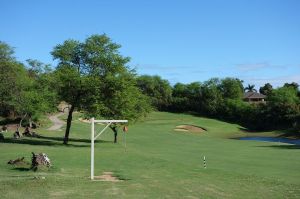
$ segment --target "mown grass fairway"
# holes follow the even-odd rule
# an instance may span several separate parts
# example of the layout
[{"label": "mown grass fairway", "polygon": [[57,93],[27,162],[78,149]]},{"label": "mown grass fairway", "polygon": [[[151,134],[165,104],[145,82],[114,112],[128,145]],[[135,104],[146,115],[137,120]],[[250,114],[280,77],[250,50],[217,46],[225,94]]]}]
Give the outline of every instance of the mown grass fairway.
[{"label": "mown grass fairway", "polygon": [[[201,118],[188,115],[154,112],[144,122],[140,122],[130,127],[127,136],[127,152],[124,152],[122,134],[119,134],[119,144],[112,144],[113,135],[109,130],[95,145],[95,175],[100,175],[104,171],[111,171],[125,181],[121,182],[106,182],[90,181],[90,125],[79,121],[75,118],[72,126],[71,139],[69,146],[62,145],[63,131],[51,132],[44,130],[37,132],[48,138],[39,139],[29,138],[15,141],[9,140],[4,143],[0,143],[0,198],[7,198],[300,198],[300,149],[296,146],[285,144],[228,139],[237,136],[246,136],[239,130],[239,126],[211,119]],[[8,160],[24,156],[30,161],[32,151],[47,153],[52,161],[53,167],[48,171],[31,172],[16,168],[6,164]],[[173,130],[176,126],[183,124],[193,124],[203,127],[209,131],[200,134],[196,133],[178,132]],[[207,169],[203,169],[203,158],[205,154],[207,162]],[[46,179],[34,179],[35,176],[44,176]],[[10,138],[12,134],[5,134],[6,138]]]}]

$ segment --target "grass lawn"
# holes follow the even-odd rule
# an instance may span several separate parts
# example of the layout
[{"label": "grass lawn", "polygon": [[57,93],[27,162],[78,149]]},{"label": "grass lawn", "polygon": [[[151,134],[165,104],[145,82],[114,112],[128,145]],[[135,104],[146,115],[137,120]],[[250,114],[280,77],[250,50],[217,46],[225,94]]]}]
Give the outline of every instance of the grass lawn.
[{"label": "grass lawn", "polygon": [[[122,134],[119,135],[119,144],[112,144],[113,134],[108,130],[95,145],[95,175],[100,175],[105,171],[111,171],[125,181],[119,182],[103,182],[90,180],[90,124],[79,122],[75,116],[71,131],[71,140],[68,146],[62,145],[63,131],[51,132],[41,128],[38,132],[45,138],[25,138],[21,140],[11,140],[12,134],[5,134],[6,139],[5,143],[0,143],[0,198],[139,198],[260,198],[300,198],[300,147],[279,143],[234,140],[229,138],[247,135],[239,129],[240,126],[211,119],[195,117],[190,115],[154,112],[145,120],[129,127],[127,135],[127,151],[125,152],[123,145]],[[29,161],[31,157],[31,152],[46,152],[54,165],[49,171],[41,171],[35,172],[13,167],[7,164],[8,160],[24,156]],[[192,124],[204,127],[208,131],[200,134],[184,132],[178,132],[173,130],[176,126],[183,124]],[[207,168],[203,169],[203,156],[206,156]],[[45,179],[33,177],[44,176]],[[99,130],[102,125],[96,125]]]}]

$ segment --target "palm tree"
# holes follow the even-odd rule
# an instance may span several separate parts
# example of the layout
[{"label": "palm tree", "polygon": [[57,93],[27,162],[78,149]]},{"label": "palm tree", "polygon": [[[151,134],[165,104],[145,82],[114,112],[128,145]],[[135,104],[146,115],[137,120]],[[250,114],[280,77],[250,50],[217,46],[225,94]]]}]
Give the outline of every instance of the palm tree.
[{"label": "palm tree", "polygon": [[255,90],[255,85],[252,85],[248,84],[247,88],[246,86],[244,90],[248,92],[257,92],[256,88]]}]

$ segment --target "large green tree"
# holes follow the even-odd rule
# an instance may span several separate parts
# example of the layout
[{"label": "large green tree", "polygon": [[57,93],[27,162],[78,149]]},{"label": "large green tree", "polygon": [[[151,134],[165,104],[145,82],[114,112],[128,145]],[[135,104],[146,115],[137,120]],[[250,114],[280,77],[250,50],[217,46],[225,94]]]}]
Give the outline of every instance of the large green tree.
[{"label": "large green tree", "polygon": [[26,69],[24,65],[16,60],[13,55],[14,55],[14,49],[4,42],[0,42],[0,110],[2,115],[10,117],[14,119],[16,117],[20,114],[22,114],[24,108],[21,104],[25,99],[27,97],[25,93],[30,86],[30,80],[28,77]]},{"label": "large green tree", "polygon": [[293,83],[286,83],[285,82],[284,87],[291,87],[295,89],[296,90],[298,90],[299,86],[299,84],[295,82],[291,82]]},{"label": "large green tree", "polygon": [[298,117],[299,119],[300,111],[300,100],[297,96],[297,90],[295,90],[295,88],[289,86],[287,87],[283,87],[276,89],[274,89],[271,94],[267,97],[267,108],[266,112],[268,117],[269,117],[270,122],[273,126],[278,125],[285,125],[290,127],[296,120]]},{"label": "large green tree", "polygon": [[244,88],[243,87],[242,81],[236,78],[225,78],[223,79],[222,79],[220,84],[219,87],[223,96],[223,98],[232,99],[241,99],[242,97]]},{"label": "large green tree", "polygon": [[[47,113],[55,111],[58,103],[55,78],[54,73],[49,65],[33,59],[28,59],[26,69],[27,67],[27,75],[29,79],[30,86],[27,90],[28,100],[32,101],[33,105],[31,105],[31,109],[28,114],[28,116],[31,122],[32,117],[38,118],[41,113]],[[29,110],[30,106],[29,102],[28,106],[24,106]]]},{"label": "large green tree", "polygon": [[201,90],[202,92],[202,98],[201,102],[202,112],[203,113],[206,115],[213,116],[217,115],[219,109],[221,104],[223,103],[223,99],[222,94],[220,91],[220,88],[221,80],[217,78],[211,78],[211,79],[203,83]]},{"label": "large green tree", "polygon": [[137,84],[143,93],[149,97],[150,97],[152,104],[156,109],[161,110],[165,110],[168,105],[170,104],[171,100],[172,92],[172,88],[167,80],[162,79],[161,77],[156,75],[154,76],[146,75],[142,75],[137,78]]},{"label": "large green tree", "polygon": [[55,97],[54,90],[48,90],[49,86],[49,81],[46,81],[48,74],[45,69],[45,65],[35,60],[28,60],[28,65],[26,66],[22,63],[18,62],[14,57],[14,49],[4,42],[0,42],[0,113],[4,116],[12,118],[10,119],[21,118],[27,118],[31,122],[34,116],[37,120],[40,113],[51,112],[55,106]]},{"label": "large green tree", "polygon": [[109,37],[104,34],[102,35],[93,35],[87,38],[83,43],[75,40],[68,40],[63,43],[56,46],[52,52],[53,58],[59,61],[56,71],[58,93],[61,100],[65,101],[71,105],[67,120],[67,125],[64,140],[64,144],[68,143],[73,113],[75,109],[82,110],[91,115],[117,119],[125,118],[132,121],[144,115],[149,109],[146,99],[135,86],[136,84],[133,71],[131,71],[127,65],[129,61],[129,57],[123,57],[118,51],[121,46],[111,41]]},{"label": "large green tree", "polygon": [[271,94],[272,90],[273,90],[273,86],[269,83],[266,83],[264,86],[260,87],[259,92],[264,95],[268,95]]},{"label": "large green tree", "polygon": [[176,83],[173,88],[172,97],[172,104],[170,107],[172,111],[180,111],[182,112],[186,111],[199,112],[201,111],[201,107],[200,103],[202,94],[201,91],[201,83],[199,82],[193,82],[189,84]]}]

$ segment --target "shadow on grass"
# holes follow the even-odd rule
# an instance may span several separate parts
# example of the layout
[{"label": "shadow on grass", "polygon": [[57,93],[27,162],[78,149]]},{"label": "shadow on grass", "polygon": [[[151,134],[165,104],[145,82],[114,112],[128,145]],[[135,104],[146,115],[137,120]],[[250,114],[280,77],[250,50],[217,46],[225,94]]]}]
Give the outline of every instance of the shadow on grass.
[{"label": "shadow on grass", "polygon": [[244,133],[250,133],[248,134],[254,133],[258,133],[256,134],[270,132],[275,133],[275,137],[285,138],[300,139],[300,132],[295,131],[297,130],[291,129],[274,130],[272,131],[260,131],[252,130],[247,128],[241,127],[239,127],[239,130]]},{"label": "shadow on grass", "polygon": [[[6,138],[2,141],[3,143],[22,144],[34,145],[41,146],[56,146],[75,147],[90,147],[90,140],[86,139],[77,139],[71,138],[70,137],[69,142],[67,145],[63,144],[63,138],[59,137],[52,137],[40,136],[37,138],[24,138],[18,139],[10,138]],[[95,143],[113,143],[112,141],[96,140]],[[85,143],[83,144],[76,144],[78,143]],[[74,142],[76,143],[71,143]]]},{"label": "shadow on grass", "polygon": [[[76,138],[69,138],[69,141],[72,142],[90,143],[91,143],[91,140],[90,139]],[[57,137],[41,136],[41,135],[37,138],[43,139],[56,141],[60,141],[63,142],[63,137]],[[113,141],[97,140],[93,141],[96,143],[113,143]]]},{"label": "shadow on grass", "polygon": [[22,167],[15,167],[17,168],[13,168],[12,170],[23,171],[30,171],[31,169],[30,168]]},{"label": "shadow on grass", "polygon": [[14,124],[18,124],[20,120],[20,118],[14,119],[10,119],[6,118],[2,120],[0,120],[0,125],[5,125]]},{"label": "shadow on grass", "polygon": [[239,127],[238,129],[243,132],[246,133],[262,133],[266,131],[259,131],[253,130],[243,127]]},{"label": "shadow on grass", "polygon": [[120,175],[112,175],[115,177],[120,180],[124,181],[128,181],[133,179],[126,178]]},{"label": "shadow on grass", "polygon": [[300,149],[300,145],[270,145],[268,146],[256,146],[259,147],[264,147],[262,148],[268,147],[280,149]]},{"label": "shadow on grass", "polygon": [[132,180],[132,179],[124,177],[124,176],[120,174],[120,171],[116,170],[114,170],[113,173],[114,173],[113,176],[120,180],[125,181],[127,181]]}]

